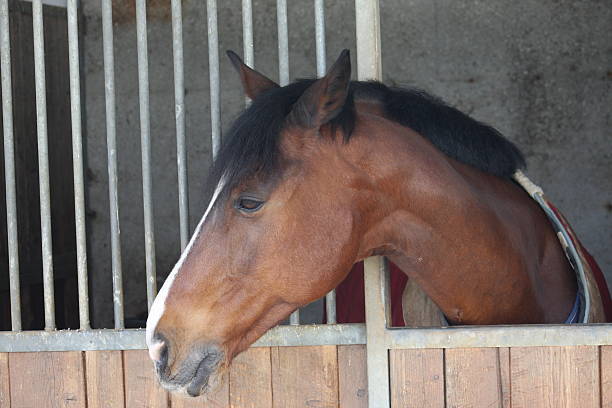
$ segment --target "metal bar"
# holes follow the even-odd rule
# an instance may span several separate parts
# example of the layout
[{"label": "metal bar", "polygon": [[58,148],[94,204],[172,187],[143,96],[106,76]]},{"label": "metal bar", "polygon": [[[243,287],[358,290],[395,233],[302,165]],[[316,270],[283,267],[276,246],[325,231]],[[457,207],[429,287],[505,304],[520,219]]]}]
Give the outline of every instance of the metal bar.
[{"label": "metal bar", "polygon": [[220,94],[218,36],[217,13],[217,4],[216,0],[207,0],[208,36],[208,50],[209,72],[211,117],[211,133],[212,153],[214,159],[220,149],[221,135],[220,108]]},{"label": "metal bar", "polygon": [[71,115],[74,193],[77,260],[78,288],[79,298],[79,311],[80,329],[85,330],[90,328],[89,313],[88,280],[87,269],[86,232],[86,221],[84,191],[82,131],[81,102],[79,55],[77,0],[67,0],[68,39]]},{"label": "metal bar", "polygon": [[[67,0],[42,0],[42,4],[45,5],[57,7],[62,8],[66,8],[67,6]],[[20,0],[23,1],[27,2],[31,2],[34,0]]]},{"label": "metal bar", "polygon": [[299,325],[300,323],[300,311],[298,308],[297,310],[293,312],[290,316],[290,325]]},{"label": "metal bar", "polygon": [[45,330],[55,330],[55,315],[54,292],[51,217],[49,175],[48,146],[47,123],[44,41],[43,17],[42,0],[33,0],[32,5],[34,57],[36,98],[39,178],[42,250],[44,303],[45,315]]},{"label": "metal bar", "polygon": [[[612,345],[612,324],[592,324],[590,325],[531,325],[509,326],[465,326],[445,328],[388,329],[386,337],[391,349],[435,348],[496,347],[518,347]],[[129,329],[115,330],[103,329],[101,330],[75,330],[0,332],[0,352],[66,351],[81,350],[105,350],[146,349],[144,329]],[[365,324],[338,324],[327,325],[278,326],[270,330],[252,345],[252,347],[337,345],[366,344],[367,336]]]},{"label": "metal bar", "polygon": [[[279,83],[282,87],[289,83],[289,66],[288,43],[287,5],[286,0],[277,0],[276,4],[277,8],[277,29],[278,37],[279,67]],[[300,321],[300,312],[299,309],[290,314],[290,325],[299,325]]]},{"label": "metal bar", "polygon": [[510,326],[470,326],[435,328],[409,329],[388,329],[386,336],[386,341],[390,349],[437,348],[504,347],[568,346],[587,345],[612,345],[612,324],[592,324],[590,325],[532,325]]},{"label": "metal bar", "polygon": [[[385,288],[383,279],[387,276],[383,273],[385,263],[383,259],[379,257],[365,259],[364,266],[366,306],[367,342],[367,368],[369,400],[369,408],[390,407],[389,367],[388,348],[385,339],[387,314],[390,308],[385,305],[389,298],[383,292]],[[357,53],[357,72],[359,80],[373,79],[378,80],[382,79],[382,68],[380,48],[380,27],[379,0],[355,0],[356,35]],[[372,398],[375,394],[376,399]]]},{"label": "metal bar", "polygon": [[[323,77],[326,73],[326,56],[325,33],[325,21],[324,0],[314,0],[315,23],[316,53],[317,77]],[[326,295],[325,299],[327,322],[329,324],[334,324],[337,322],[336,309],[336,294],[334,289]]]},{"label": "metal bar", "polygon": [[245,64],[254,69],[254,47],[253,32],[252,9],[252,0],[242,0],[242,13],[243,35],[244,59]]},{"label": "metal bar", "polygon": [[380,32],[379,0],[355,0],[356,20],[357,72],[359,80],[382,80],[382,70]]},{"label": "metal bar", "polygon": [[105,86],[106,118],[107,152],[108,160],[110,221],[113,292],[114,318],[115,328],[124,328],[123,294],[119,215],[118,203],[116,143],[115,98],[114,63],[112,13],[111,0],[102,0],[102,19]]},{"label": "metal bar", "polygon": [[188,197],[187,174],[187,154],[185,137],[184,96],[183,40],[182,27],[182,9],[181,0],[171,0],[172,27],[174,79],[175,103],[175,115],[176,127],[177,149],[178,185],[180,237],[181,247],[182,252],[185,248],[189,239],[189,212]]},{"label": "metal bar", "polygon": [[336,308],[336,296],[335,289],[326,294],[325,299],[327,323],[329,324],[333,324],[337,323]]},{"label": "metal bar", "polygon": [[388,297],[386,263],[384,257],[369,257],[364,262],[365,296],[367,332],[367,361],[368,391],[370,396],[376,396],[376,400],[370,397],[368,407],[383,407],[388,408],[390,404],[390,396],[388,347],[386,343],[386,329],[390,311],[388,304]]},{"label": "metal bar", "polygon": [[321,325],[277,326],[269,331],[252,345],[254,347],[290,346],[303,346],[336,345],[365,344],[366,338],[366,329],[364,324],[337,324],[335,325]]},{"label": "metal bar", "polygon": [[103,329],[101,330],[67,330],[43,331],[0,332],[0,351],[5,352],[33,352],[66,351],[113,350],[123,350],[146,349],[145,334],[144,329],[123,329],[119,330]]},{"label": "metal bar", "polygon": [[[252,9],[252,0],[242,0],[242,17],[243,37],[244,63],[254,69],[254,47],[253,32]],[[248,108],[250,102],[250,98],[245,95],[245,103]]]},{"label": "metal bar", "polygon": [[[64,351],[79,350],[115,350],[146,349],[144,329],[134,329],[112,330],[103,329],[82,331],[70,330],[63,330],[50,332],[40,331],[12,332],[0,332],[0,352]],[[255,343],[252,347],[293,346],[338,345],[365,344],[366,336],[365,324],[341,324],[339,325],[313,325],[291,326],[278,326],[270,330]]]},{"label": "metal bar", "polygon": [[152,192],[151,165],[150,121],[149,108],[148,46],[147,35],[146,6],[146,0],[136,0],[136,19],[139,89],[139,96],[141,143],[142,168],[143,202],[144,231],[145,245],[146,286],[148,310],[150,309],[157,293],[154,226],[153,215]]},{"label": "metal bar", "polygon": [[11,326],[13,331],[21,331],[21,324],[20,291],[19,272],[18,237],[17,221],[16,198],[15,168],[14,159],[15,155],[14,146],[12,96],[11,61],[8,4],[8,0],[0,0],[0,69],[2,96],[3,135],[4,143],[4,155],[7,219],[7,240],[9,267],[9,280],[11,311]]},{"label": "metal bar", "polygon": [[324,0],[314,0],[315,22],[316,50],[317,72],[317,77],[321,77],[325,75],[326,71],[326,54],[325,31],[325,8]]},{"label": "metal bar", "polygon": [[289,61],[288,38],[287,6],[286,0],[277,0],[277,19],[278,41],[279,65],[279,83],[282,87],[289,83]]}]

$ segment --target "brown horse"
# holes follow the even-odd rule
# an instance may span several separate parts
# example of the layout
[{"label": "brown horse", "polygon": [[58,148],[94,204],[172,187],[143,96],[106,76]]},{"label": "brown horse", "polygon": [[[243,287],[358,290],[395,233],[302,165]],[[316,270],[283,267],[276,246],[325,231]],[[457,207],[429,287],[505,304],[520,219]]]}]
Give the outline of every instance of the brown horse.
[{"label": "brown horse", "polygon": [[372,255],[385,255],[420,286],[453,324],[564,323],[574,304],[577,291],[576,277],[544,212],[510,177],[525,164],[519,150],[492,128],[474,120],[421,91],[389,88],[379,83],[350,81],[351,71],[349,52],[345,49],[325,77],[317,80],[301,80],[283,87],[243,64],[235,54],[227,52],[238,71],[246,94],[254,101],[231,127],[211,173],[212,199],[190,242],[156,298],[147,323],[147,343],[161,383],[168,389],[184,391],[193,396],[206,392],[237,355],[293,311],[325,295],[345,278],[354,263]]}]

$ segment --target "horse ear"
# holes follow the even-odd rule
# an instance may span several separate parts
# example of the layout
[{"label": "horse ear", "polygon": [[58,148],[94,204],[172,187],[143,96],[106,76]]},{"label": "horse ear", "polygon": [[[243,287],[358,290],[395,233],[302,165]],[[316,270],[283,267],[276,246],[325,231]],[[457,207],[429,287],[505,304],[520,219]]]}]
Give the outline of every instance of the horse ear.
[{"label": "horse ear", "polygon": [[307,128],[317,128],[327,123],[340,113],[345,103],[350,82],[351,71],[350,54],[348,49],[344,49],[336,61],[325,76],[314,82],[303,94],[294,105],[290,117],[294,124]]},{"label": "horse ear", "polygon": [[262,74],[252,69],[245,64],[237,54],[230,50],[227,50],[226,53],[235,68],[239,74],[245,94],[250,98],[254,100],[261,93],[272,88],[280,87],[279,85]]}]

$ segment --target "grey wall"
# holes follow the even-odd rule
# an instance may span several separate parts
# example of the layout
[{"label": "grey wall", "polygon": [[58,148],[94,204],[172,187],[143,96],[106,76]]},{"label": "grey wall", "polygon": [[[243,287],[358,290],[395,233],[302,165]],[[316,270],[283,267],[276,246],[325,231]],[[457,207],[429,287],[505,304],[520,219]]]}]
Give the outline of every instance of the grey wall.
[{"label": "grey wall", "polygon": [[[529,173],[566,215],[612,281],[612,155],[612,3],[608,1],[533,0],[520,2],[460,0],[381,0],[384,79],[387,83],[423,87],[478,119],[494,125],[526,152]],[[126,318],[146,313],[138,93],[135,23],[132,5],[115,4],[115,44],[120,212],[126,311]],[[94,326],[112,327],[110,251],[101,22],[99,2],[84,1],[84,58],[88,175],[88,229]],[[176,185],[176,144],[174,136],[174,104],[172,53],[168,1],[149,1],[149,57],[155,225],[158,273],[161,282],[179,256],[178,211]],[[190,215],[192,229],[205,208],[203,184],[210,157],[209,97],[205,1],[183,0],[185,56],[186,120],[188,148]],[[311,1],[289,1],[290,63],[292,79],[315,75],[314,16]],[[278,78],[275,1],[254,1],[255,51],[255,66],[272,78]],[[343,48],[355,49],[354,1],[326,1],[328,65]],[[242,55],[241,0],[219,1],[220,50],[233,49]],[[243,98],[229,63],[223,58],[221,67],[222,119],[225,129],[243,105]]]}]

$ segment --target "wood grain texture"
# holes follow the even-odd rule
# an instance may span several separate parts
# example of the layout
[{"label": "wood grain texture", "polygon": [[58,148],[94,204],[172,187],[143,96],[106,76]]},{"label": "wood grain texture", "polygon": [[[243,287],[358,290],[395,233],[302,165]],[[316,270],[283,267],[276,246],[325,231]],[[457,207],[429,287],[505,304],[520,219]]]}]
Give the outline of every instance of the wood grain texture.
[{"label": "wood grain texture", "polygon": [[601,402],[602,408],[612,408],[612,346],[600,346],[600,364],[601,386]]},{"label": "wood grain texture", "polygon": [[272,374],[273,406],[286,408],[317,407],[323,408],[338,407],[338,375],[337,352],[336,346],[285,347],[272,347]]},{"label": "wood grain texture", "polygon": [[47,352],[25,353],[11,353],[9,360],[10,386],[11,407],[30,407],[34,408],[45,407],[86,407],[86,398],[83,357],[80,351],[72,352]]},{"label": "wood grain texture", "polygon": [[231,391],[230,400],[230,408],[272,408],[272,384],[271,351],[269,347],[259,347],[249,349],[239,355],[233,360],[230,372],[230,387]]},{"label": "wood grain texture", "polygon": [[391,392],[391,407],[396,408],[418,408],[422,407],[435,408],[445,406],[444,393],[444,357],[442,349],[412,349],[408,350],[390,350]]},{"label": "wood grain texture", "polygon": [[573,407],[588,408],[600,406],[600,400],[599,355],[597,346],[574,346],[570,347],[515,347],[510,350],[511,379],[512,385],[511,396],[513,408],[530,408],[534,407],[543,408]]},{"label": "wood grain texture", "polygon": [[87,397],[88,408],[125,408],[124,377],[122,355],[122,351],[87,351],[85,354]]},{"label": "wood grain texture", "polygon": [[168,408],[168,394],[158,383],[154,372],[153,365],[146,350],[125,350],[123,353],[124,373],[125,391],[125,406],[131,408]]},{"label": "wood grain texture", "polygon": [[472,407],[476,408],[483,407],[503,407],[502,370],[498,350],[494,348],[461,348],[459,349],[448,349],[445,352],[446,408]]},{"label": "wood grain texture", "polygon": [[225,375],[218,386],[209,394],[194,398],[179,394],[171,393],[170,396],[171,408],[229,408],[229,387],[228,376]]},{"label": "wood grain texture", "polygon": [[367,381],[367,370],[366,345],[350,345],[348,346],[338,346],[338,361],[339,383],[339,403],[340,407],[345,407],[366,408],[368,404]]},{"label": "wood grain texture", "polygon": [[6,408],[10,408],[11,404],[10,402],[9,377],[9,353],[0,353],[0,407]]}]

